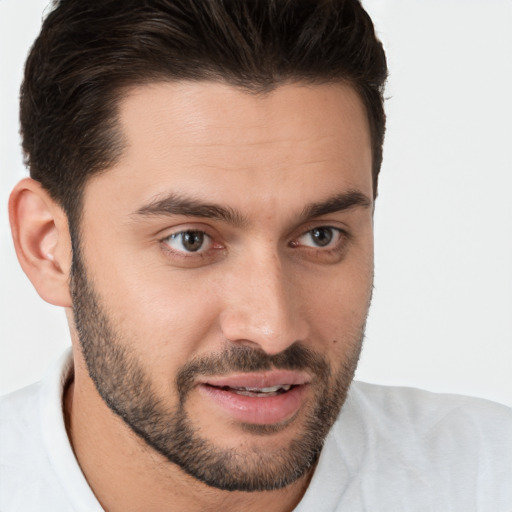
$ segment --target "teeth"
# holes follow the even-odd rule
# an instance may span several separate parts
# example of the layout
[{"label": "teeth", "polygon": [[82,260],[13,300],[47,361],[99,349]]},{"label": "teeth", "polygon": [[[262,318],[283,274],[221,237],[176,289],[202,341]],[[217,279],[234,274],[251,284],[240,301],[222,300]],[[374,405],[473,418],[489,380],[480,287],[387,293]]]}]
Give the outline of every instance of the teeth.
[{"label": "teeth", "polygon": [[260,393],[275,393],[280,390],[284,391],[288,391],[291,387],[291,385],[276,385],[276,386],[260,388],[248,387],[235,387],[229,388],[235,391],[241,392]]},{"label": "teeth", "polygon": [[255,388],[246,388],[251,391],[262,392],[266,393],[275,392],[281,389],[285,391],[288,391],[291,387],[291,385],[278,385],[276,386],[263,388],[259,389]]}]

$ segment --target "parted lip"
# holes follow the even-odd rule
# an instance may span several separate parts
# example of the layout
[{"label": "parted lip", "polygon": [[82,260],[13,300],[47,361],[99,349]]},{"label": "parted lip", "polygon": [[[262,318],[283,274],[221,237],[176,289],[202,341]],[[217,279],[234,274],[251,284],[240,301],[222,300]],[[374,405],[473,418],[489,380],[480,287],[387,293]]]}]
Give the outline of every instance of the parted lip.
[{"label": "parted lip", "polygon": [[260,389],[282,385],[304,385],[311,382],[311,378],[309,374],[303,371],[275,370],[251,373],[240,373],[227,375],[202,377],[197,380],[199,384],[217,387],[254,388]]}]

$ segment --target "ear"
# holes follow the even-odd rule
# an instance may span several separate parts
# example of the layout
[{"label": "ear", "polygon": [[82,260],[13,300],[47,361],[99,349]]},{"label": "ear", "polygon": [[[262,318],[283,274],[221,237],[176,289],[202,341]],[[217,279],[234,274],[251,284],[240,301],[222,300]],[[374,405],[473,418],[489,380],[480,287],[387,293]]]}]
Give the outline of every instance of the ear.
[{"label": "ear", "polygon": [[69,279],[72,259],[71,246],[67,218],[63,210],[49,195],[40,183],[30,178],[26,178],[19,182],[12,191],[9,202],[9,212],[12,235],[17,256],[23,270],[30,280],[38,293],[44,300],[52,304],[64,307],[71,307],[71,300],[69,286]]}]

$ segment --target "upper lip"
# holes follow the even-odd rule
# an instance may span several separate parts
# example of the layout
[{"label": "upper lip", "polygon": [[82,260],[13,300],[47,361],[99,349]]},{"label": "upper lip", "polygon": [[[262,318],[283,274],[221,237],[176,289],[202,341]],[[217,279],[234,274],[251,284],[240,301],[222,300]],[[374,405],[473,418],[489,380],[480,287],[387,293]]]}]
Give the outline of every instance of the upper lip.
[{"label": "upper lip", "polygon": [[248,373],[242,373],[218,376],[214,376],[204,377],[199,379],[199,384],[206,384],[211,386],[220,387],[249,388],[259,389],[272,387],[282,385],[302,385],[307,384],[312,380],[307,372],[301,372],[285,370],[271,370],[271,371]]}]

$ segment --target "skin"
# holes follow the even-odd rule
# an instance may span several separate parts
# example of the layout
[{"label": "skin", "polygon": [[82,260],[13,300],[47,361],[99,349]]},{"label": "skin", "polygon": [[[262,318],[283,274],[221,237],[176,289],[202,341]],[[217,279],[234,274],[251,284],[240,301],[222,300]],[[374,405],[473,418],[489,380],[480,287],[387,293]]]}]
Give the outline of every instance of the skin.
[{"label": "skin", "polygon": [[[158,399],[171,410],[179,401],[174,379],[188,362],[236,347],[255,349],[269,355],[279,355],[297,343],[323,356],[334,376],[356,366],[371,295],[373,271],[373,201],[370,134],[364,107],[354,90],[346,85],[286,84],[265,95],[253,95],[221,83],[160,83],[131,89],[120,103],[119,123],[127,146],[117,165],[89,180],[85,189],[83,214],[80,228],[82,259],[101,306],[118,334],[117,339],[151,378],[151,386]],[[24,179],[12,193],[10,207],[15,243],[21,264],[44,299],[67,308],[75,361],[75,376],[66,393],[65,406],[71,442],[85,476],[103,507],[108,511],[165,510],[292,510],[305,492],[312,470],[283,489],[255,492],[229,492],[209,486],[186,474],[139,438],[101,399],[87,369],[74,323],[69,285],[71,263],[69,233],[63,212],[34,181]],[[250,456],[256,450],[271,454],[287,446],[304,431],[307,413],[313,410],[319,387],[313,379],[305,388],[297,411],[266,435],[250,430],[195,385],[187,396],[185,410],[190,421],[213,446]],[[172,194],[218,205],[237,213],[237,220],[171,213],[141,214],[141,210]],[[305,207],[355,193],[366,201],[335,211],[303,217]],[[207,242],[199,252],[186,252],[180,235],[168,238],[189,229],[207,233]],[[321,248],[311,237],[312,229],[329,227],[334,241]]]}]

